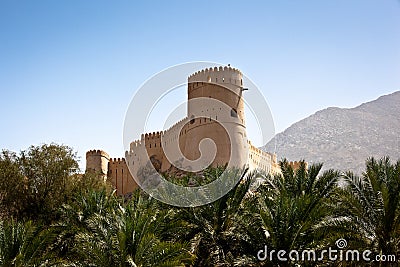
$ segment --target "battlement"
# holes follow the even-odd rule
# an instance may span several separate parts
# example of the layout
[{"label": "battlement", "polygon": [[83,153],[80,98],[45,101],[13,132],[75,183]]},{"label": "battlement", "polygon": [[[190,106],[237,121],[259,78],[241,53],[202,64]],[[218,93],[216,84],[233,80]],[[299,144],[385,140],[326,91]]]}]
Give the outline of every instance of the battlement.
[{"label": "battlement", "polygon": [[133,140],[130,144],[132,145],[130,146],[134,146],[137,147],[142,145],[142,140],[136,140],[134,142]]},{"label": "battlement", "polygon": [[[304,162],[302,161],[291,161],[287,163],[293,168],[291,169],[296,170],[300,168],[300,165]],[[305,164],[306,169],[308,168],[308,164],[306,161]]]},{"label": "battlement", "polygon": [[242,86],[243,84],[242,75],[241,71],[235,68],[228,66],[218,66],[220,67],[207,68],[200,71],[194,73],[188,77],[188,83],[203,82],[221,84],[230,84],[238,86]]},{"label": "battlement", "polygon": [[101,150],[89,150],[91,151],[87,151],[86,156],[86,157],[93,156],[102,156],[108,159],[110,159],[110,157],[105,151]]},{"label": "battlement", "polygon": [[247,144],[248,142],[250,152],[253,153],[265,156],[271,156],[276,158],[276,155],[274,153],[270,153],[263,150],[253,145],[250,140],[247,140]]},{"label": "battlement", "polygon": [[161,137],[164,133],[164,131],[156,131],[158,132],[146,133],[145,134],[145,139],[157,139],[161,138]]},{"label": "battlement", "polygon": [[[111,181],[117,190],[118,194],[125,194],[134,190],[137,186],[131,172],[135,175],[140,175],[142,167],[148,167],[149,160],[157,171],[174,173],[178,167],[173,164],[177,162],[181,167],[189,166],[191,162],[201,158],[200,145],[203,139],[208,138],[212,140],[217,149],[215,157],[210,166],[222,166],[231,161],[232,154],[231,145],[235,145],[239,156],[234,158],[232,166],[242,166],[246,164],[250,170],[261,170],[275,175],[281,171],[275,153],[270,153],[256,147],[248,139],[246,144],[246,137],[244,101],[243,75],[241,71],[228,65],[211,67],[195,72],[188,77],[187,92],[187,115],[165,130],[161,131],[142,133],[139,139],[129,143],[129,151],[125,151],[125,158],[112,158],[103,150],[91,150],[86,153],[86,170],[99,173]],[[229,124],[229,129],[238,134],[230,136],[224,128],[221,122]],[[302,162],[294,161],[288,163],[295,170],[301,166]]]},{"label": "battlement", "polygon": [[118,164],[125,163],[125,158],[110,158],[110,164]]},{"label": "battlement", "polygon": [[131,153],[134,152],[135,148],[141,147],[144,142],[144,134],[142,134],[142,139],[140,140],[136,140],[130,143],[130,151]]},{"label": "battlement", "polygon": [[[166,136],[167,133],[172,135],[174,134],[178,135],[177,130],[181,128],[181,125],[186,123],[188,119],[186,118],[182,119],[174,124],[166,130],[142,134],[140,139],[139,140],[135,140],[130,143],[130,153],[134,152],[135,148],[141,147],[143,145],[147,144],[149,145],[154,143],[155,142],[159,143],[160,141],[161,143],[162,138]],[[155,146],[154,148],[158,147],[161,148],[159,146]]]},{"label": "battlement", "polygon": [[110,157],[105,151],[101,150],[91,150],[86,153],[86,171],[92,172],[96,172],[101,173],[105,178],[108,172],[108,165],[110,158]]},{"label": "battlement", "polygon": [[183,123],[186,123],[188,119],[187,117],[186,117],[182,119],[177,122],[170,127],[165,131],[164,132],[165,135],[166,131],[168,131],[175,128]]}]

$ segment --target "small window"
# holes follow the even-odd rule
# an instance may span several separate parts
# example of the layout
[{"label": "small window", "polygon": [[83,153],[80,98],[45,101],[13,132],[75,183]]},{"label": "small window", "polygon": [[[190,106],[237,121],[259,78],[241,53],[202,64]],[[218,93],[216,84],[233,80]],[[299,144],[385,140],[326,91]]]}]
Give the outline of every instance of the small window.
[{"label": "small window", "polygon": [[231,110],[231,117],[233,117],[237,118],[238,117],[237,112],[237,110],[233,108]]},{"label": "small window", "polygon": [[190,124],[194,124],[195,123],[195,119],[193,115],[191,117]]}]

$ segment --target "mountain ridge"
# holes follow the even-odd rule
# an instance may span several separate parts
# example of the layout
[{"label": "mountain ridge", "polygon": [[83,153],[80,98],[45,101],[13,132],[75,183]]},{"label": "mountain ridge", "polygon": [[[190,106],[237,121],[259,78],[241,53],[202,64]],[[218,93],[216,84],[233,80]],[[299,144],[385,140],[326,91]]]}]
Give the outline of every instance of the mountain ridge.
[{"label": "mountain ridge", "polygon": [[318,111],[308,117],[293,124],[284,131],[278,134],[261,149],[268,151],[274,151],[279,158],[286,158],[292,161],[303,159],[311,163],[319,162],[324,163],[324,169],[332,168],[345,171],[350,170],[359,174],[364,170],[365,160],[369,157],[379,158],[388,155],[394,160],[400,159],[400,117],[400,91],[396,91],[352,108],[329,107]]}]

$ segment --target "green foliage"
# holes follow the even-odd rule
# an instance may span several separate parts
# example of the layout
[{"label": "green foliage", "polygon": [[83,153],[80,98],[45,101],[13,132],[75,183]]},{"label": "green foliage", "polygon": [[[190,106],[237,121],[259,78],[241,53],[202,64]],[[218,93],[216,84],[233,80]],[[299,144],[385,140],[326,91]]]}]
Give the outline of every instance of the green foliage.
[{"label": "green foliage", "polygon": [[188,251],[188,245],[182,242],[161,241],[161,234],[168,226],[163,224],[162,220],[168,210],[157,209],[155,201],[137,191],[133,195],[131,200],[125,206],[112,194],[107,193],[103,190],[99,192],[93,191],[81,196],[73,205],[64,205],[62,215],[63,220],[55,226],[58,232],[58,239],[59,257],[63,256],[78,265],[91,266],[181,266],[192,261],[193,256]]},{"label": "green foliage", "polygon": [[31,146],[27,151],[21,151],[19,155],[9,151],[4,150],[0,155],[0,217],[9,218],[14,218],[20,220],[41,220],[46,223],[49,224],[59,216],[59,209],[63,203],[68,203],[73,200],[75,196],[93,189],[100,190],[105,189],[111,191],[111,186],[104,183],[102,178],[98,174],[92,173],[79,174],[76,155],[70,147],[61,145],[53,144],[47,145],[46,144],[39,146]]},{"label": "green foliage", "polygon": [[35,219],[41,215],[48,216],[54,211],[58,209],[60,205],[64,202],[67,195],[64,193],[66,189],[67,179],[78,170],[78,164],[76,160],[76,156],[71,148],[65,146],[53,144],[45,145],[39,146],[32,146],[26,151],[22,151],[19,158],[20,168],[23,176],[26,177],[26,191],[27,205],[23,211],[27,217]]},{"label": "green foliage", "polygon": [[[194,264],[196,266],[217,266],[229,265],[233,263],[233,257],[242,249],[240,241],[239,232],[236,232],[237,224],[244,201],[245,202],[251,183],[253,179],[254,173],[247,175],[244,173],[239,182],[231,191],[219,199],[212,203],[198,207],[178,209],[176,216],[182,223],[180,231],[176,232],[181,240],[191,240],[192,251],[196,254],[197,258]],[[211,180],[215,180],[220,175],[223,169],[209,170],[206,175],[210,176]]]},{"label": "green foliage", "polygon": [[12,221],[10,222],[0,222],[0,266],[49,266],[57,263],[61,263],[61,260],[56,260],[54,256],[50,251],[51,246],[55,238],[51,231],[34,225],[31,221],[24,223]]},{"label": "green foliage", "polygon": [[337,230],[341,230],[346,233],[347,238],[351,241],[350,245],[354,248],[368,248],[378,254],[381,253],[387,255],[391,254],[399,256],[400,228],[400,160],[393,165],[387,156],[377,161],[373,158],[368,159],[366,163],[366,170],[361,177],[348,173],[344,174],[345,187],[341,189],[337,197],[338,204],[335,211],[337,217],[328,226],[334,226]]},{"label": "green foliage", "polygon": [[27,151],[21,151],[20,155],[7,151],[3,151],[0,157],[0,193],[2,200],[0,206],[1,214],[17,218],[38,219],[50,220],[54,218],[53,214],[68,197],[66,193],[67,183],[68,178],[77,172],[78,166],[75,154],[70,147],[53,144],[47,145],[45,144],[40,146],[31,146]]},{"label": "green foliage", "polygon": [[27,190],[25,184],[26,180],[20,170],[20,166],[18,162],[18,158],[16,154],[9,151],[3,151],[0,155],[0,217],[11,216],[19,217],[23,210],[26,202],[26,192]]},{"label": "green foliage", "polygon": [[[92,173],[79,174],[76,157],[71,148],[54,144],[31,147],[19,154],[3,151],[0,155],[0,266],[48,266],[52,265],[71,266],[254,266],[331,265],[332,262],[307,263],[303,262],[259,262],[256,253],[266,245],[272,249],[285,251],[311,249],[319,250],[334,246],[337,238],[344,238],[349,242],[348,249],[371,250],[376,254],[399,255],[400,230],[400,160],[393,165],[387,157],[377,161],[372,158],[367,160],[365,173],[360,177],[350,173],[342,174],[333,170],[321,172],[322,164],[308,165],[303,161],[295,171],[286,160],[280,161],[281,173],[272,175],[261,172],[244,173],[230,191],[219,199],[206,205],[189,208],[172,207],[157,201],[138,189],[129,200],[117,197],[109,184],[105,184],[99,175]],[[208,168],[199,174],[167,178],[182,186],[197,186],[207,184],[215,180],[224,172],[224,168]],[[227,170],[227,183],[237,180],[239,170]],[[345,262],[334,262],[340,266],[350,266]],[[263,181],[260,186],[256,186],[255,180]],[[214,192],[205,192],[204,198]]]},{"label": "green foliage", "polygon": [[[266,245],[271,249],[288,251],[292,250],[317,249],[324,237],[318,233],[315,228],[321,220],[331,212],[325,204],[328,200],[327,199],[336,187],[336,182],[340,176],[338,172],[331,170],[325,171],[321,176],[319,173],[323,164],[318,164],[312,165],[307,169],[305,162],[301,162],[300,167],[294,171],[287,161],[283,160],[280,164],[282,173],[271,176],[266,174],[265,181],[255,192],[255,198],[249,204],[243,218],[243,225],[242,230],[247,236],[247,246],[252,248],[249,253],[239,258],[240,262],[248,264],[255,264],[259,263],[256,257],[256,253]],[[280,262],[271,262],[272,266]]]},{"label": "green foliage", "polygon": [[68,179],[65,187],[65,191],[66,203],[73,201],[82,196],[93,191],[102,191],[104,190],[109,193],[113,192],[113,188],[109,180],[104,181],[103,175],[99,173],[91,172],[87,172],[83,174],[77,174],[71,175]]}]

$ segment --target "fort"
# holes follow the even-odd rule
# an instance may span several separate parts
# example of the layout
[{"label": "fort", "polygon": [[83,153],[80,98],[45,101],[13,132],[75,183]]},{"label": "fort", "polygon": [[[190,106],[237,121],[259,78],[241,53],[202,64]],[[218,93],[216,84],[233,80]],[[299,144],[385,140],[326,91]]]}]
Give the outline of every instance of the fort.
[{"label": "fort", "polygon": [[[103,174],[105,179],[109,180],[117,190],[117,194],[122,195],[132,192],[137,186],[128,167],[129,163],[136,166],[148,156],[157,172],[174,174],[182,170],[195,172],[207,166],[229,166],[240,167],[247,166],[250,170],[259,169],[272,174],[280,171],[276,155],[262,150],[254,146],[247,138],[245,122],[243,91],[244,91],[242,74],[240,70],[228,66],[218,67],[204,69],[189,76],[187,90],[188,97],[187,108],[187,116],[165,131],[142,134],[140,139],[130,143],[129,151],[125,151],[125,158],[112,158],[105,152],[101,150],[91,150],[86,153],[86,170],[99,172]],[[297,166],[298,162],[292,162],[293,167]],[[146,151],[147,155],[143,155],[142,150]],[[216,153],[201,153],[211,151]]]}]

